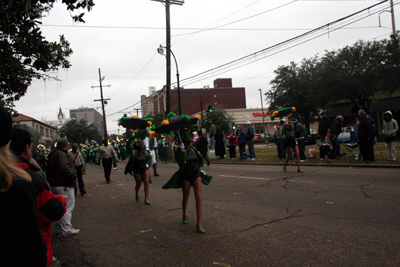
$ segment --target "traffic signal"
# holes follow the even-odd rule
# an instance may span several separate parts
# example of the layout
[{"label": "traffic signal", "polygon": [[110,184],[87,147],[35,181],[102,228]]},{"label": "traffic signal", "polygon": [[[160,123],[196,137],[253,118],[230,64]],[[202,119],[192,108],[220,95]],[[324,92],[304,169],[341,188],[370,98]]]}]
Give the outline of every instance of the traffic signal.
[{"label": "traffic signal", "polygon": [[236,130],[236,126],[234,122],[232,124],[232,129],[235,130]]},{"label": "traffic signal", "polygon": [[207,105],[208,112],[212,113],[210,112],[214,111],[212,109],[212,105]]}]

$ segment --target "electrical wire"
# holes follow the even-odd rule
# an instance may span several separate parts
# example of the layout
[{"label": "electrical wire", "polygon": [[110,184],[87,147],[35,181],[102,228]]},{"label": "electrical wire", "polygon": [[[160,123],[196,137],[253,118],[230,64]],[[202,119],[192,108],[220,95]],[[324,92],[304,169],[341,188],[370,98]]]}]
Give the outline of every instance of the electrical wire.
[{"label": "electrical wire", "polygon": [[[368,14],[360,18],[341,26],[331,29],[329,27],[342,22],[348,19],[358,15],[363,12],[368,11],[388,1],[383,1],[369,7],[337,20],[290,39],[285,41],[261,50],[233,61],[226,63],[215,68],[211,69],[190,77],[180,80],[182,86],[188,85],[208,78],[212,76],[218,75],[244,66],[254,62],[265,58],[307,42],[319,37],[325,35],[349,25],[367,17],[371,16],[383,10],[381,9]],[[278,49],[284,46],[299,41],[301,42],[279,51],[268,55],[265,55],[266,52],[270,52]],[[305,38],[310,36],[310,39],[304,41],[300,41]],[[326,32],[321,34],[318,32],[328,30],[327,34]],[[255,57],[265,54],[260,58],[255,58]],[[311,37],[311,36],[316,34],[320,35]],[[394,4],[398,5],[398,2]]]}]

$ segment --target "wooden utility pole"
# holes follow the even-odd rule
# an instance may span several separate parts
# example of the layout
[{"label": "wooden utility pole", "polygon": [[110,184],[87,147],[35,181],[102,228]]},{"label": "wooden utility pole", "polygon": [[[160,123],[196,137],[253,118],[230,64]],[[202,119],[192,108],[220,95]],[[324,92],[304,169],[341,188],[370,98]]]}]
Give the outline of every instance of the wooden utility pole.
[{"label": "wooden utility pole", "polygon": [[[103,114],[103,120],[104,136],[104,140],[106,140],[108,136],[107,133],[106,115],[104,106],[107,102],[105,101],[110,100],[111,100],[110,98],[104,99],[103,97],[103,93],[102,86],[103,88],[102,81],[103,81],[105,77],[102,78],[101,75],[101,71],[99,67],[99,78],[100,86],[91,86],[91,88],[98,87],[100,87],[100,91],[101,99],[96,99],[93,101],[101,101]],[[109,87],[112,85],[105,85],[105,87]]]}]

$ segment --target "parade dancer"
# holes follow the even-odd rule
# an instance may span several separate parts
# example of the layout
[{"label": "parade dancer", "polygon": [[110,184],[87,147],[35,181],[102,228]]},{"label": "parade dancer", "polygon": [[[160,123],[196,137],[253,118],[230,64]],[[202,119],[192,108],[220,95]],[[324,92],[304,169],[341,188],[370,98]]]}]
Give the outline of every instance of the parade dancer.
[{"label": "parade dancer", "polygon": [[139,193],[142,182],[144,184],[144,188],[145,198],[144,202],[146,205],[150,205],[149,196],[150,187],[149,185],[151,182],[149,169],[151,165],[152,161],[152,157],[149,152],[144,150],[144,146],[142,141],[135,140],[133,144],[133,149],[132,154],[125,168],[125,174],[129,173],[134,176],[136,182],[135,191],[136,194],[135,197],[136,202],[140,202]]},{"label": "parade dancer", "polygon": [[[284,126],[283,131],[283,132],[285,136],[283,147],[285,148],[286,146],[287,150],[287,155],[285,160],[284,163],[283,171],[287,173],[286,166],[288,161],[291,157],[294,150],[298,168],[297,172],[301,173],[305,173],[300,168],[300,155],[298,144],[295,135],[295,125],[293,124],[288,124]],[[295,120],[296,119],[291,120],[294,122]]]},{"label": "parade dancer", "polygon": [[182,204],[182,208],[183,212],[182,221],[183,224],[188,224],[187,208],[190,192],[190,187],[193,186],[195,196],[197,220],[196,228],[198,233],[204,233],[205,231],[201,224],[202,220],[202,184],[208,185],[213,177],[207,175],[202,171],[200,169],[201,164],[203,163],[203,159],[201,155],[194,147],[190,146],[192,140],[190,131],[186,130],[181,130],[180,134],[183,144],[178,146],[175,155],[177,161],[180,168],[163,187],[163,189],[178,188],[182,188],[183,197]]}]

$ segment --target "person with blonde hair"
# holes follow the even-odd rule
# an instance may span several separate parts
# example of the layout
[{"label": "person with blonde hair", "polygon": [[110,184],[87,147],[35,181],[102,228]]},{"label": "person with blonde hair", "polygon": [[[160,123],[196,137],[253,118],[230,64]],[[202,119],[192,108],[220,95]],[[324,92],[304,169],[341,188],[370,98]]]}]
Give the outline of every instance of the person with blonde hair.
[{"label": "person with blonde hair", "polygon": [[11,138],[12,122],[10,114],[0,105],[0,205],[0,252],[1,266],[5,267],[10,266],[47,266],[47,248],[42,236],[37,216],[37,206],[36,193],[29,174],[17,166],[15,158],[9,151],[9,146]]}]

